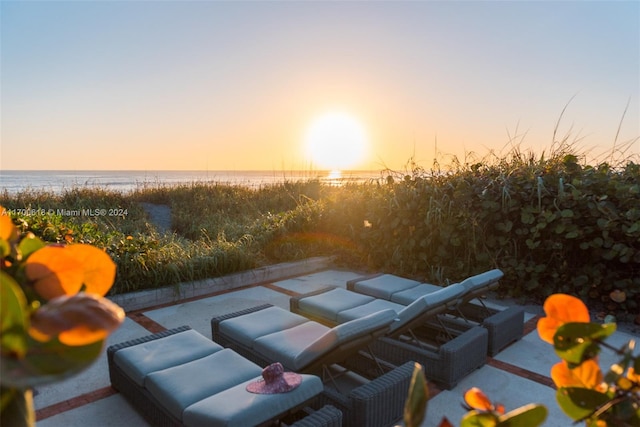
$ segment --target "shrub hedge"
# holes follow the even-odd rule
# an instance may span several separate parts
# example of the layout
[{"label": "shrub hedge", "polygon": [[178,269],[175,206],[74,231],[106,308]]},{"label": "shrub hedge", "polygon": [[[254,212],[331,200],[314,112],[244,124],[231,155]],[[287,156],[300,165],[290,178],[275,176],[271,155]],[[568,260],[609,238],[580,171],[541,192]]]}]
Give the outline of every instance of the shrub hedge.
[{"label": "shrub hedge", "polygon": [[[227,274],[271,263],[318,255],[335,255],[344,267],[388,272],[441,284],[445,284],[491,268],[500,268],[506,273],[500,291],[511,297],[526,297],[541,303],[551,293],[561,292],[577,295],[599,310],[627,317],[637,314],[640,301],[640,165],[631,161],[615,168],[605,163],[596,166],[580,165],[577,156],[566,154],[545,160],[515,158],[490,164],[472,164],[447,173],[414,168],[408,173],[384,172],[378,180],[333,186],[314,181],[268,185],[257,189],[208,183],[141,189],[125,195],[101,189],[72,189],[61,195],[28,191],[16,195],[0,193],[0,204],[8,209],[80,206],[97,208],[118,206],[129,210],[126,218],[83,218],[46,214],[12,216],[23,231],[31,231],[48,242],[79,241],[106,248],[118,265],[114,294]],[[148,221],[139,202],[165,203],[172,208],[173,233],[159,235]]]}]

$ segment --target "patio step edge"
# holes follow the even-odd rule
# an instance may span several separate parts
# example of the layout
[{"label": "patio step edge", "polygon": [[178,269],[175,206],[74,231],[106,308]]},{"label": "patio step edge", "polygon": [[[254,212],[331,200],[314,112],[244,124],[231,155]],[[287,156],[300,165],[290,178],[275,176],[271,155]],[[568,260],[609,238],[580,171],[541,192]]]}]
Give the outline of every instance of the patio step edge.
[{"label": "patio step edge", "polygon": [[112,301],[122,307],[126,312],[146,309],[165,304],[176,303],[186,299],[195,298],[217,292],[226,291],[242,287],[281,280],[292,277],[311,273],[331,267],[333,257],[314,257],[298,261],[282,263],[254,269],[225,276],[178,284],[155,289],[115,295],[107,297]]}]

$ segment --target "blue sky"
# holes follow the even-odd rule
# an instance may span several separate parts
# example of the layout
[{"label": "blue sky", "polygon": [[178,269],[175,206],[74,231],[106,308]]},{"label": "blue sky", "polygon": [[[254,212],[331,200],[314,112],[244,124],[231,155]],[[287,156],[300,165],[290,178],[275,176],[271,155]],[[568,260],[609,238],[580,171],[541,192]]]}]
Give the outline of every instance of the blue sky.
[{"label": "blue sky", "polygon": [[[360,123],[367,136],[367,149],[354,169],[403,168],[411,158],[429,168],[435,155],[445,164],[454,154],[462,161],[494,153],[500,157],[509,151],[509,134],[520,147],[538,153],[551,150],[554,125],[568,102],[558,135],[579,138],[580,150],[595,158],[612,150],[618,124],[629,101],[618,144],[640,136],[640,2],[533,2],[385,1],[381,2],[101,1],[1,1],[1,169],[130,169],[289,170],[321,167],[305,151],[305,133],[314,119],[330,111],[344,111]],[[626,154],[640,154],[640,141],[628,146]]]}]

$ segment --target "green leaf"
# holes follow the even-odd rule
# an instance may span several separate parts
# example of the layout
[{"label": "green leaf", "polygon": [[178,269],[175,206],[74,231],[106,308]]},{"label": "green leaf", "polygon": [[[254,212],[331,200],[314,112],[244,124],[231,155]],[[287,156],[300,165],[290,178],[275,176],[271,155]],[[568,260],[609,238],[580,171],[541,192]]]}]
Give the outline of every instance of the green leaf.
[{"label": "green leaf", "polygon": [[499,422],[498,426],[509,427],[536,427],[542,425],[546,418],[548,412],[546,407],[540,404],[528,404],[499,417]]},{"label": "green leaf", "polygon": [[575,420],[579,420],[589,416],[599,407],[609,401],[610,397],[606,394],[598,392],[594,390],[578,387],[562,387],[557,390],[556,399],[561,409],[571,418]]},{"label": "green leaf", "polygon": [[460,423],[460,427],[497,427],[499,424],[498,417],[492,412],[488,412],[473,410],[464,415]]},{"label": "green leaf", "polygon": [[4,239],[0,239],[0,258],[3,258],[8,256],[11,252],[11,246],[8,241]]},{"label": "green leaf", "polygon": [[572,210],[568,209],[565,209],[560,212],[560,216],[563,218],[570,218],[574,216],[574,214]]},{"label": "green leaf", "polygon": [[426,411],[429,394],[423,367],[419,363],[415,363],[412,377],[409,389],[409,394],[404,409],[404,422],[407,427],[417,427],[422,424]]},{"label": "green leaf", "polygon": [[6,426],[23,427],[32,427],[36,425],[34,404],[33,403],[33,392],[30,390],[23,390],[11,389],[2,387],[0,390],[2,397],[2,404],[0,412],[0,425]]},{"label": "green leaf", "polygon": [[25,323],[27,302],[24,293],[21,288],[12,277],[5,273],[0,271],[0,343],[3,355],[7,354],[13,357],[23,357],[27,350],[27,341],[25,329]]},{"label": "green leaf", "polygon": [[23,260],[27,258],[30,254],[43,247],[47,245],[44,242],[33,234],[29,233],[19,242],[18,248]]},{"label": "green leaf", "polygon": [[24,389],[63,380],[89,367],[100,356],[105,340],[82,346],[67,346],[61,343],[56,339],[43,343],[28,337],[28,350],[24,358],[16,358],[2,357],[2,363],[0,367],[0,377],[3,386]]},{"label": "green leaf", "polygon": [[568,322],[559,327],[554,336],[554,348],[557,355],[571,364],[577,365],[588,359],[595,357],[601,351],[598,342],[614,333],[616,329],[616,324],[612,323],[608,324],[603,324],[576,322]]}]

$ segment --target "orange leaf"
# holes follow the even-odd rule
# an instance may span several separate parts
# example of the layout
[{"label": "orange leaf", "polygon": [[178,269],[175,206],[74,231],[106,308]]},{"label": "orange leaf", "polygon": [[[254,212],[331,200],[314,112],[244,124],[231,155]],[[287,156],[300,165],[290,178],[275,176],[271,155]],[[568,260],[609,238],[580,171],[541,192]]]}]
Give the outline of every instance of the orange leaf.
[{"label": "orange leaf", "polygon": [[441,420],[439,425],[437,426],[440,427],[454,427],[449,420],[445,417],[444,416]]},{"label": "orange leaf", "polygon": [[62,246],[50,245],[42,248],[36,251],[29,256],[25,264],[25,272],[28,279],[31,280],[36,291],[40,296],[48,300],[61,295],[68,295],[77,293],[81,288],[83,282],[84,274],[83,268],[80,262],[75,258]]},{"label": "orange leaf", "polygon": [[85,286],[85,292],[104,296],[110,289],[114,281],[116,272],[116,268],[115,264],[107,253],[102,250],[90,245],[84,244],[67,245],[66,249],[73,257],[81,263],[84,272],[83,283]]},{"label": "orange leaf", "polygon": [[485,394],[478,387],[473,387],[467,391],[464,395],[464,400],[471,408],[483,411],[489,411],[493,410],[493,404]]},{"label": "orange leaf", "polygon": [[537,326],[538,334],[543,341],[553,344],[553,338],[558,328],[565,323],[574,322],[589,322],[590,318],[588,310],[584,303],[579,298],[564,294],[553,294],[547,298],[544,304],[544,310],[547,316],[539,320]]},{"label": "orange leaf", "polygon": [[566,361],[559,362],[551,368],[551,376],[557,387],[579,387],[592,389],[596,389],[603,381],[603,374],[596,360],[590,359],[571,370]]},{"label": "orange leaf", "polygon": [[61,343],[71,346],[76,346],[88,344],[104,339],[113,331],[118,328],[124,319],[124,311],[117,305],[105,298],[95,295],[81,292],[71,296],[65,295],[52,299],[33,313],[29,332],[32,337],[41,341],[57,336]]},{"label": "orange leaf", "polygon": [[4,208],[0,205],[0,239],[7,241],[9,241],[17,237],[17,231],[14,224],[9,215],[3,214]]}]

